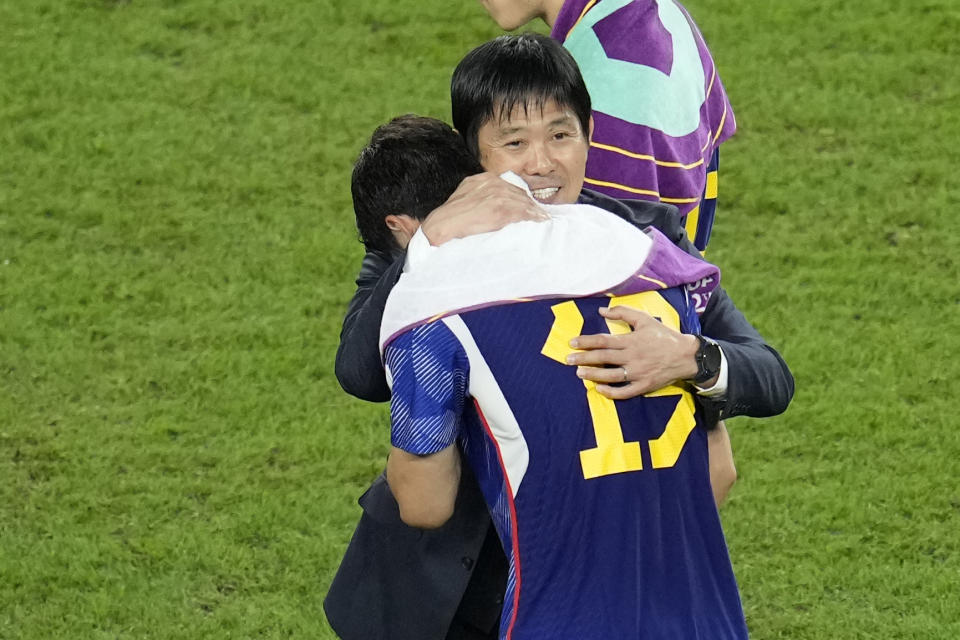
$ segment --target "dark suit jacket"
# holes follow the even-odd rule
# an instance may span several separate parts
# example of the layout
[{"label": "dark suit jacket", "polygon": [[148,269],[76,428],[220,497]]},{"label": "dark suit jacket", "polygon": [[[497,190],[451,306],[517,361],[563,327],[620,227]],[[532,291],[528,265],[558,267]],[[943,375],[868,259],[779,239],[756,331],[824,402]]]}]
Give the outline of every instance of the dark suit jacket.
[{"label": "dark suit jacket", "polygon": [[[359,501],[365,510],[323,606],[333,629],[345,640],[442,640],[458,606],[469,609],[478,620],[489,621],[499,605],[497,601],[460,603],[491,522],[473,477],[464,474],[453,518],[441,529],[423,532],[407,527],[400,520],[396,504],[382,475]],[[736,415],[769,416],[784,411],[792,397],[795,383],[785,363],[743,316],[722,288],[716,290],[701,318],[701,333],[719,342],[728,362],[728,388],[723,400],[697,396],[709,424]],[[336,360],[336,376],[346,392],[369,401],[387,401],[390,396],[379,354],[379,328],[385,301],[403,268],[403,255],[366,254],[357,282],[357,290],[347,310]],[[700,255],[687,238],[675,206],[637,200],[617,200],[584,189],[579,201],[606,209],[641,228],[653,226],[694,256]]]}]

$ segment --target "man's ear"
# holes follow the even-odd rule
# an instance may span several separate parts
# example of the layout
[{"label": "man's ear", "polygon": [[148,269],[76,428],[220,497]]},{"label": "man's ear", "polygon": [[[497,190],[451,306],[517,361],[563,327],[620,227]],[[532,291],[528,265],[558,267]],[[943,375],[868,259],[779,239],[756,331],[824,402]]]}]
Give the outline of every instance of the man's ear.
[{"label": "man's ear", "polygon": [[390,214],[385,217],[385,222],[388,228],[394,232],[405,233],[411,237],[420,226],[420,221],[412,217],[405,214]]},{"label": "man's ear", "polygon": [[592,141],[592,136],[594,129],[594,119],[592,115],[591,115],[589,119],[588,142]]},{"label": "man's ear", "polygon": [[385,216],[385,221],[386,225],[390,230],[394,232],[402,230],[402,226],[400,220],[400,216],[392,214]]},{"label": "man's ear", "polygon": [[391,232],[400,247],[405,248],[412,237],[420,227],[421,222],[411,216],[404,214],[390,214],[384,218],[386,225]]}]

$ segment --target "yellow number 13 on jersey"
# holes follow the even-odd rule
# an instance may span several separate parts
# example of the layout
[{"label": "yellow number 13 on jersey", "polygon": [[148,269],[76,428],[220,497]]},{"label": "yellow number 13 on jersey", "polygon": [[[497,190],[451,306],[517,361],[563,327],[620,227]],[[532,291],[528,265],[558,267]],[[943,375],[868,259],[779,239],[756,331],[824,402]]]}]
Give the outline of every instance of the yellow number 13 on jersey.
[{"label": "yellow number 13 on jersey", "polygon": [[[580,451],[582,471],[586,479],[643,469],[640,445],[639,441],[625,442],[614,401],[601,395],[596,389],[596,383],[584,380],[597,447]],[[668,468],[675,464],[686,441],[695,424],[693,395],[681,386],[671,385],[644,395],[646,397],[677,396],[677,404],[661,435],[648,443],[653,468]],[[569,341],[582,333],[583,317],[573,300],[551,306],[555,319],[541,353],[565,365],[567,355],[576,351],[569,346]],[[676,331],[680,330],[679,314],[658,292],[649,291],[610,299],[609,306],[625,305],[644,311],[657,318],[666,326]],[[629,333],[630,328],[622,322],[607,320],[611,334]]]}]

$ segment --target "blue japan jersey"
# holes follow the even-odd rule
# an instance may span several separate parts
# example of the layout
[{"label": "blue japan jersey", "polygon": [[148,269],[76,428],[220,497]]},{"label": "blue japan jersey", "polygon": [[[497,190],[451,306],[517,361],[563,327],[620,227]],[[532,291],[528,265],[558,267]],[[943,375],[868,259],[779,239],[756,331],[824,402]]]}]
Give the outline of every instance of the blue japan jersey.
[{"label": "blue japan jersey", "polygon": [[724,640],[748,637],[738,592],[710,486],[706,431],[702,428],[690,388],[675,385],[626,401],[607,400],[564,363],[572,336],[591,333],[628,331],[624,324],[603,319],[597,309],[622,304],[646,311],[674,330],[695,334],[700,324],[684,289],[678,287],[611,298],[606,296],[568,300],[517,301],[473,310],[435,320],[400,334],[386,346],[385,359],[393,382],[392,439],[394,446],[424,456],[458,442],[477,476],[510,564],[500,637],[514,640],[671,638]]}]

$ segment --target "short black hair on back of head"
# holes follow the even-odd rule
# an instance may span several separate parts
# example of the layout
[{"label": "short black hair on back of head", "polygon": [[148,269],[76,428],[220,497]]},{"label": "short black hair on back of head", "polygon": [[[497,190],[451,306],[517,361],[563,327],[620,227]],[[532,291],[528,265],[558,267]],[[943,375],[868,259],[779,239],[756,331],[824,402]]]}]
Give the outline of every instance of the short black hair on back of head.
[{"label": "short black hair on back of head", "polygon": [[543,108],[547,102],[553,101],[559,106],[572,109],[580,123],[584,136],[588,135],[591,110],[590,97],[576,61],[560,43],[544,35],[533,33],[526,33],[519,35],[504,35],[477,47],[466,55],[456,67],[451,80],[452,117],[454,126],[464,138],[471,153],[479,157],[477,138],[478,131],[490,118],[497,117],[502,121],[510,116],[515,108]]},{"label": "short black hair on back of head", "polygon": [[464,178],[484,171],[478,161],[467,149],[462,138],[447,124],[439,120],[408,114],[393,119],[375,130],[368,145],[362,150],[353,168],[351,186],[355,215],[360,238],[368,250],[390,252],[398,247],[385,222],[386,215],[404,214],[420,220],[446,201]]}]

